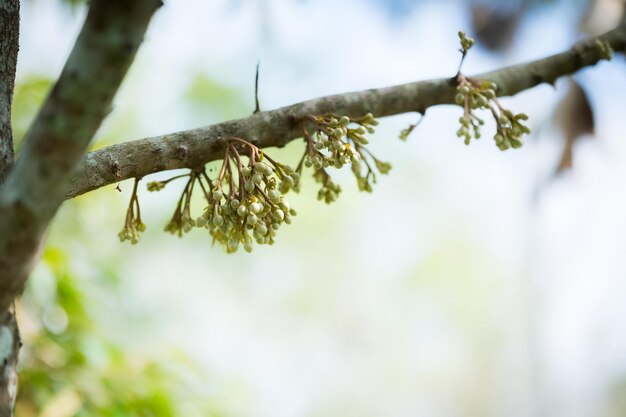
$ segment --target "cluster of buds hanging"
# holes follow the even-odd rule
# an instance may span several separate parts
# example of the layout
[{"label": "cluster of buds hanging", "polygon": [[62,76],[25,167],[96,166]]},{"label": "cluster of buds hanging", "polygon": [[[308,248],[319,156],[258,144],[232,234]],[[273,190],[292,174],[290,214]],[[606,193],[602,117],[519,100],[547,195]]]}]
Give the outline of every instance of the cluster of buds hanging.
[{"label": "cluster of buds hanging", "polygon": [[459,52],[463,53],[456,78],[458,86],[455,98],[455,102],[463,107],[464,113],[459,120],[461,126],[457,132],[457,136],[464,139],[464,144],[469,145],[472,138],[479,139],[481,135],[480,126],[484,125],[484,121],[473,112],[480,109],[485,110],[491,113],[496,123],[497,129],[494,139],[497,147],[502,151],[512,148],[518,148],[522,146],[522,136],[531,132],[529,128],[521,123],[529,118],[524,113],[516,114],[502,107],[497,98],[497,84],[486,80],[477,80],[464,76],[461,72],[461,66],[469,50],[474,44],[474,40],[462,32],[458,32],[461,47]]},{"label": "cluster of buds hanging", "polygon": [[[296,212],[282,195],[292,189],[299,182],[300,176],[294,169],[287,165],[275,161],[253,144],[241,138],[230,137],[221,139],[225,150],[223,161],[217,177],[213,181],[204,170],[194,170],[187,174],[179,175],[164,181],[154,181],[147,185],[148,191],[160,191],[171,181],[181,178],[188,178],[174,213],[164,230],[180,237],[195,227],[208,229],[214,241],[223,245],[229,253],[237,251],[240,245],[249,253],[253,248],[253,242],[260,244],[273,244],[277,231],[282,224],[289,224]],[[201,216],[194,219],[191,212],[192,195],[198,185],[208,204]],[[135,193],[131,205],[137,202]]]},{"label": "cluster of buds hanging", "polygon": [[182,237],[184,233],[190,232],[196,225],[191,213],[191,200],[196,182],[200,183],[200,173],[193,171],[186,175],[174,177],[166,181],[156,182],[148,184],[148,191],[157,191],[163,188],[166,184],[174,179],[184,177],[188,177],[188,180],[179,199],[174,213],[164,230],[179,237]]},{"label": "cluster of buds hanging", "polygon": [[332,181],[328,168],[339,169],[349,164],[356,178],[359,189],[363,191],[372,191],[372,184],[376,182],[376,174],[374,168],[383,174],[387,174],[391,169],[391,165],[376,158],[366,147],[369,142],[365,136],[368,133],[373,133],[378,122],[370,112],[361,117],[353,118],[334,115],[309,116],[304,120],[313,124],[313,129],[303,124],[303,132],[306,143],[306,150],[296,170],[300,174],[303,167],[312,167],[314,171],[314,178],[321,186],[317,199],[330,203],[335,201],[341,191],[341,187]]},{"label": "cluster of buds hanging", "polygon": [[140,179],[135,179],[130,201],[126,214],[124,227],[118,234],[118,236],[122,242],[129,240],[133,244],[138,243],[141,232],[145,231],[146,225],[142,222],[137,192],[138,184]]},{"label": "cluster of buds hanging", "polygon": [[290,207],[283,195],[299,180],[299,175],[289,166],[276,162],[251,143],[239,138],[228,138],[224,140],[227,145],[222,165],[217,178],[213,183],[205,176],[208,187],[202,185],[208,204],[203,215],[196,220],[196,226],[208,228],[216,242],[224,245],[229,253],[235,252],[241,244],[248,253],[252,250],[254,241],[259,244],[273,244],[277,231],[281,225],[291,223],[291,217],[296,215],[296,211]]},{"label": "cluster of buds hanging", "polygon": [[525,113],[516,114],[502,107],[496,96],[497,87],[495,83],[487,81],[478,81],[460,74],[456,77],[459,83],[455,99],[456,103],[463,106],[464,114],[459,120],[461,126],[457,132],[457,136],[464,139],[465,144],[469,145],[472,136],[476,139],[480,139],[480,126],[484,125],[484,121],[475,114],[474,110],[483,109],[491,113],[496,123],[497,129],[494,139],[498,148],[503,151],[512,148],[518,148],[522,146],[522,136],[531,132],[527,126],[521,123],[529,118]]},{"label": "cluster of buds hanging", "polygon": [[[369,113],[364,116],[352,119],[345,116],[328,115],[307,117],[303,126],[306,150],[296,169],[276,161],[253,144],[241,138],[231,137],[220,139],[224,149],[224,157],[216,178],[211,179],[203,168],[162,181],[150,182],[147,186],[148,191],[160,191],[170,182],[176,179],[187,178],[187,182],[179,199],[174,213],[165,230],[180,237],[195,227],[207,228],[215,241],[223,245],[229,253],[234,252],[241,246],[250,253],[254,244],[273,244],[278,230],[282,224],[289,224],[296,212],[283,196],[291,190],[299,191],[301,174],[304,167],[311,167],[314,171],[314,177],[321,185],[317,198],[328,203],[335,201],[341,190],[340,186],[333,182],[328,172],[328,168],[341,168],[348,164],[356,178],[360,190],[372,191],[372,183],[376,182],[376,170],[385,175],[391,170],[391,165],[376,158],[365,146],[369,143],[364,134],[374,132],[374,128],[379,122]],[[136,182],[124,229],[119,238],[136,243],[145,227],[140,221]],[[191,208],[193,191],[199,187],[208,204],[202,215],[194,219]]]}]

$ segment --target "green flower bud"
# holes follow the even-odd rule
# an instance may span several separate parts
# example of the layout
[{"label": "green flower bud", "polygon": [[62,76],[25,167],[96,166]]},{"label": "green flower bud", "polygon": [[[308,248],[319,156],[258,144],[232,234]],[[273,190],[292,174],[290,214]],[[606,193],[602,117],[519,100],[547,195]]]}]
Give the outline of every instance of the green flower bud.
[{"label": "green flower bud", "polygon": [[[260,203],[256,202],[250,204],[249,209],[250,213],[255,214],[259,213],[261,211],[263,207]],[[273,189],[272,191],[274,191]]]},{"label": "green flower bud", "polygon": [[272,215],[275,220],[279,222],[284,220],[285,216],[283,211],[279,209],[276,209],[276,210],[272,212]]},{"label": "green flower bud", "polygon": [[286,212],[289,212],[290,208],[290,204],[285,200],[281,200],[279,203],[280,208]]},{"label": "green flower bud", "polygon": [[280,197],[280,193],[276,190],[273,189],[268,192],[268,196],[271,201],[276,202]]},{"label": "green flower bud", "polygon": [[268,230],[266,225],[260,223],[256,225],[255,231],[257,234],[262,236],[266,234]]},{"label": "green flower bud", "polygon": [[232,252],[236,252],[239,246],[239,241],[235,238],[231,238],[228,242],[227,246],[227,250],[232,253]]}]

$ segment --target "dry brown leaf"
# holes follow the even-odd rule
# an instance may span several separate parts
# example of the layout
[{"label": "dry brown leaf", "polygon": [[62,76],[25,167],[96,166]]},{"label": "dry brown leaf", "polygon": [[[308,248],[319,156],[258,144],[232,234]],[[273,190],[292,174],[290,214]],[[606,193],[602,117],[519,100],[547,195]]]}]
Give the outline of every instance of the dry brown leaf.
[{"label": "dry brown leaf", "polygon": [[505,11],[482,4],[476,4],[471,7],[471,18],[473,33],[480,43],[489,50],[500,52],[506,50],[511,46],[514,35],[517,29],[520,18],[523,12],[522,10]]},{"label": "dry brown leaf", "polygon": [[573,167],[573,151],[575,143],[584,135],[588,134],[593,135],[594,131],[594,117],[592,109],[586,94],[579,84],[571,78],[569,78],[568,91],[558,105],[555,114],[555,121],[562,132],[564,141],[563,150],[556,171],[558,173]]}]

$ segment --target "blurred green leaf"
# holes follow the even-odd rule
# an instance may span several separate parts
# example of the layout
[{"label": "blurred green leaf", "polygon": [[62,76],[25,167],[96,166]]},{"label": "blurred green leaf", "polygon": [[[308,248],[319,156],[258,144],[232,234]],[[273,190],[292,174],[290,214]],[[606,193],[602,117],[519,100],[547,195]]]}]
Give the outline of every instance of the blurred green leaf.
[{"label": "blurred green leaf", "polygon": [[[53,303],[30,295],[37,283],[36,279],[23,296],[19,308],[20,321],[25,329],[23,336],[26,347],[21,361],[20,384],[16,415],[52,417],[76,416],[81,417],[109,416],[172,417],[184,415],[183,406],[189,402],[196,403],[203,412],[210,410],[205,400],[194,396],[192,387],[186,385],[178,370],[193,370],[193,365],[188,359],[179,360],[180,354],[165,358],[154,359],[117,344],[102,335],[88,308],[90,297],[84,290],[79,279],[71,270],[68,257],[59,248],[49,247],[44,252],[42,261],[55,277]],[[51,308],[62,310],[67,314],[67,324],[62,331],[54,332],[46,324],[46,316]]]},{"label": "blurred green leaf", "polygon": [[203,73],[197,73],[192,79],[185,93],[185,97],[199,117],[213,116],[217,120],[223,120],[245,115],[247,106],[239,90],[225,85],[211,78]]},{"label": "blurred green leaf", "polygon": [[23,80],[18,82],[15,87],[12,108],[12,121],[14,141],[17,150],[20,144],[37,112],[43,101],[46,97],[54,81],[46,76],[30,75]]}]

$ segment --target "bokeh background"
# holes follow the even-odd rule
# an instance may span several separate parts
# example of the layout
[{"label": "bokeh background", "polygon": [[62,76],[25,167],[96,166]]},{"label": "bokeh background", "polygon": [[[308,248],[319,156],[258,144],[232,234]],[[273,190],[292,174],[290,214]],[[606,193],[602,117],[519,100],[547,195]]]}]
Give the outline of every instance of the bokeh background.
[{"label": "bokeh background", "polygon": [[[370,147],[395,168],[380,180],[372,194],[358,192],[349,171],[335,174],[345,192],[331,207],[316,201],[316,184],[305,182],[302,192],[289,198],[299,213],[291,226],[281,228],[276,245],[228,255],[201,228],[180,239],[162,232],[184,184],[173,183],[157,194],[141,189],[140,200],[147,230],[138,246],[118,242],[132,183],[106,187],[65,203],[51,228],[43,255],[18,306],[24,345],[17,416],[222,416],[226,417],[445,416],[626,416],[626,139],[624,135],[626,71],[622,55],[550,86],[543,85],[502,102],[516,111],[529,113],[533,133],[522,149],[501,153],[490,139],[488,122],[484,138],[466,147],[455,135],[460,110],[453,106],[432,107],[406,144],[398,139],[399,131],[420,118],[415,113],[383,119]],[[624,13],[624,0],[558,1],[260,0],[170,1],[157,13],[137,58],[92,148],[196,127],[250,114],[254,107],[254,68],[260,59],[260,101],[264,110],[323,95],[453,75],[459,63],[457,31],[462,28],[479,39],[464,65],[469,74],[556,53],[583,37],[615,27]],[[62,67],[86,13],[81,1],[23,0],[21,42],[13,119],[18,142]],[[303,148],[301,140],[269,152],[295,165]],[[160,173],[147,179],[167,178],[175,173]],[[198,199],[194,211],[200,215],[203,203]]]}]

